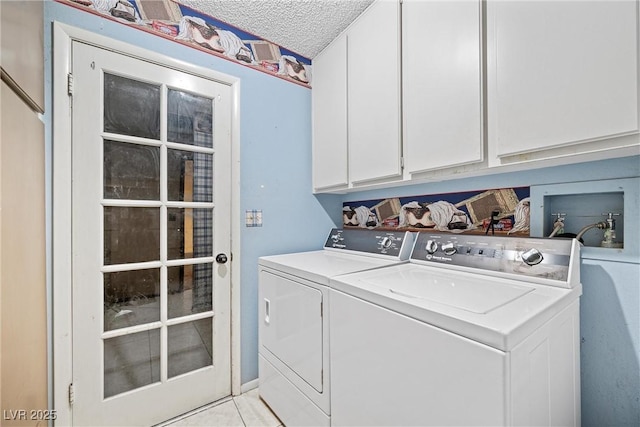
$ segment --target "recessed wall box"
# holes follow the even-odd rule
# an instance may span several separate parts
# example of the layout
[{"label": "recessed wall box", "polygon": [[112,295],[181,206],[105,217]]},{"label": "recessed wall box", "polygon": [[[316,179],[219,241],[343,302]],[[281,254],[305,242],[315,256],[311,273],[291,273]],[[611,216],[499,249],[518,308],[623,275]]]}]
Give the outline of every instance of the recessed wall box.
[{"label": "recessed wall box", "polygon": [[615,260],[633,259],[637,260],[640,253],[639,245],[640,213],[637,208],[640,204],[640,178],[631,178],[535,186],[531,186],[531,236],[546,237],[554,232],[554,213],[562,212],[564,217],[564,235],[581,235],[585,243],[581,252],[584,258]]}]

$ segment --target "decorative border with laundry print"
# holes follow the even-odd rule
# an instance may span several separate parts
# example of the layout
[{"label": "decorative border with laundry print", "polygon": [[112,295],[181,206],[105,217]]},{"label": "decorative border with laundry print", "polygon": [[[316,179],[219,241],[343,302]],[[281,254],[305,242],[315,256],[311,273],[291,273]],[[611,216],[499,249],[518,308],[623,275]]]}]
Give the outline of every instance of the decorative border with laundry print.
[{"label": "decorative border with laundry print", "polygon": [[311,87],[311,60],[284,48],[182,4],[174,0],[54,0],[57,2],[69,5],[177,42],[193,48],[258,70],[306,87]]},{"label": "decorative border with laundry print", "polygon": [[530,220],[530,187],[516,187],[457,193],[411,196],[405,197],[346,202],[343,203],[343,227],[376,228],[417,231],[429,230],[456,233],[477,233],[528,236]]}]

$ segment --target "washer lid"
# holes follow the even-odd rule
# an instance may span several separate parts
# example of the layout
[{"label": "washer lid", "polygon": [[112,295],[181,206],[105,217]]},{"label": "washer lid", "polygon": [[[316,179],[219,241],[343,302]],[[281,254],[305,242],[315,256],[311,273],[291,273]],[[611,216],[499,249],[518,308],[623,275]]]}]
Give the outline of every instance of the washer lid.
[{"label": "washer lid", "polygon": [[[438,274],[432,274],[427,283],[423,280],[414,280],[410,277],[403,281],[393,282],[379,276],[370,277],[367,282],[375,286],[386,287],[391,293],[405,297],[431,301],[479,314],[486,314],[527,294],[534,291],[533,287],[509,283],[499,283],[487,281],[479,285],[478,281],[456,275]],[[413,276],[409,270],[408,276]]]},{"label": "washer lid", "polygon": [[570,289],[441,268],[436,268],[409,263],[334,277],[330,279],[330,288],[417,320],[504,351],[510,350],[547,321],[578,299],[582,291],[580,284]]}]

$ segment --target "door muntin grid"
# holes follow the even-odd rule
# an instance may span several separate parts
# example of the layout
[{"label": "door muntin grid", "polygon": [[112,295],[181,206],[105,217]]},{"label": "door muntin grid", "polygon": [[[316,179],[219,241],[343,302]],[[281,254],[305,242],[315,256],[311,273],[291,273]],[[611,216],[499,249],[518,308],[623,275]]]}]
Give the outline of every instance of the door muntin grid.
[{"label": "door muntin grid", "polygon": [[212,302],[214,279],[213,263],[214,183],[213,99],[161,84],[155,84],[104,72],[103,129],[102,135],[103,173],[102,225],[104,253],[102,269],[104,294],[103,341],[104,375],[104,399],[212,366],[214,308]]}]

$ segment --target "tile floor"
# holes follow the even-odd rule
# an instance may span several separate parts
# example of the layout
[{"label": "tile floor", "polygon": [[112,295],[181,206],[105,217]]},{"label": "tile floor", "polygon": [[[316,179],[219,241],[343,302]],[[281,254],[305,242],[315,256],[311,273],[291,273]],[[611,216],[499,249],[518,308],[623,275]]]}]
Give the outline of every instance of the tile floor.
[{"label": "tile floor", "polygon": [[177,417],[155,427],[184,427],[188,426],[209,427],[279,427],[283,425],[279,420],[259,397],[257,388],[238,396],[225,398],[213,403],[197,409],[187,414]]}]

